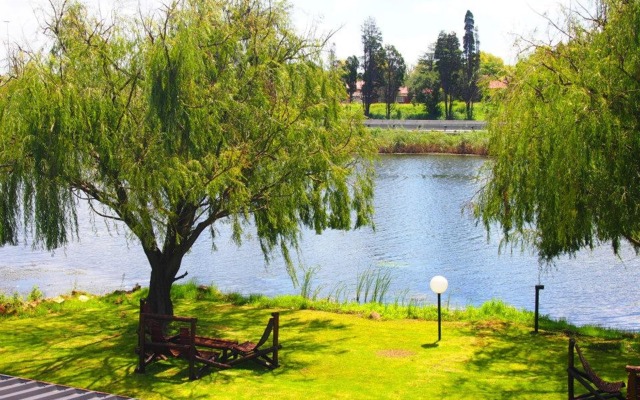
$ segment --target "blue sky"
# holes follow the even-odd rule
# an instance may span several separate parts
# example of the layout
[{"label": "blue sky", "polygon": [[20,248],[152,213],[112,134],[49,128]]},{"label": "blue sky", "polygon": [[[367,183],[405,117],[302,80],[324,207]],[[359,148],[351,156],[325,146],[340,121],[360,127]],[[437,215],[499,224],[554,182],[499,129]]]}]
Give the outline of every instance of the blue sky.
[{"label": "blue sky", "polygon": [[[467,9],[473,12],[478,29],[482,50],[499,56],[509,63],[514,63],[519,50],[513,46],[518,34],[529,38],[536,28],[536,37],[546,39],[546,20],[539,15],[549,12],[551,16],[557,15],[560,3],[566,6],[578,3],[571,0],[290,0],[292,7],[292,18],[295,25],[301,32],[314,28],[319,35],[335,31],[331,41],[335,43],[337,57],[342,58],[362,53],[360,31],[365,18],[373,17],[382,32],[384,43],[394,45],[404,57],[407,64],[413,65],[436,39],[440,31],[456,32],[459,38],[463,36],[464,18]],[[7,40],[38,44],[38,16],[42,18],[43,10],[49,10],[49,0],[0,0],[0,60],[4,59]],[[95,11],[99,7],[103,13],[115,8],[122,12],[135,12],[140,4],[143,9],[157,7],[163,0],[85,0]]]}]

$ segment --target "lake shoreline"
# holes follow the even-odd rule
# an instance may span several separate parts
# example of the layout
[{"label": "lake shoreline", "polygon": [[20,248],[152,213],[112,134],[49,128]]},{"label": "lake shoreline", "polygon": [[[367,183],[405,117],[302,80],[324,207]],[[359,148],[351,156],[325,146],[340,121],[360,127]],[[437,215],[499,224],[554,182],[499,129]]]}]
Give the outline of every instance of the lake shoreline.
[{"label": "lake shoreline", "polygon": [[[305,297],[299,294],[267,295],[256,293],[249,294],[221,291],[214,285],[201,284],[195,280],[174,284],[172,290],[172,301],[176,304],[189,297],[199,298],[206,294],[213,295],[214,299],[227,301],[236,306],[251,306],[261,308],[284,308],[303,310],[313,310],[341,314],[354,314],[365,318],[398,320],[402,319],[433,320],[434,316],[435,304],[428,303],[400,302],[359,302],[354,299],[348,300],[340,300],[327,298]],[[28,314],[41,305],[52,304],[61,305],[69,300],[84,303],[94,300],[102,301],[123,296],[145,297],[149,287],[137,283],[129,288],[123,288],[100,293],[95,293],[83,290],[73,289],[55,296],[47,296],[35,285],[27,296],[21,296],[16,293],[11,295],[0,292],[0,318]],[[520,308],[495,297],[479,305],[467,304],[463,306],[455,306],[445,305],[443,309],[443,320],[473,322],[478,316],[493,318],[510,318],[513,323],[517,320],[522,324],[534,323],[534,312],[525,308]],[[570,331],[591,334],[595,331],[611,333],[615,335],[633,335],[640,334],[640,329],[627,329],[597,324],[574,324],[563,318],[555,318],[542,313],[538,319],[545,329],[560,331]]]},{"label": "lake shoreline", "polygon": [[[250,306],[260,308],[283,308],[303,310],[313,310],[341,314],[354,314],[365,318],[393,320],[403,319],[432,320],[436,319],[436,305],[429,303],[399,302],[385,303],[370,301],[343,300],[328,298],[306,297],[299,294],[291,294],[270,296],[258,293],[246,294],[222,291],[214,285],[201,284],[195,280],[182,283],[175,283],[172,288],[172,300],[176,305],[188,298],[198,299],[210,297],[216,301],[228,302],[235,306]],[[0,317],[7,317],[32,313],[38,307],[74,301],[85,303],[95,300],[108,302],[114,298],[118,304],[123,296],[128,297],[132,296],[144,298],[148,292],[148,286],[135,285],[128,289],[122,288],[100,294],[76,289],[47,298],[36,285],[27,296],[7,295],[0,292]],[[473,322],[479,319],[503,318],[523,324],[534,323],[534,312],[511,304],[499,299],[491,299],[477,306],[469,304],[457,307],[447,304],[443,307],[442,316],[445,321],[460,321]],[[578,332],[606,331],[616,335],[639,334],[640,330],[632,330],[593,324],[577,325],[570,323],[563,319],[557,319],[543,313],[539,319],[545,329],[558,331],[567,330]]]}]

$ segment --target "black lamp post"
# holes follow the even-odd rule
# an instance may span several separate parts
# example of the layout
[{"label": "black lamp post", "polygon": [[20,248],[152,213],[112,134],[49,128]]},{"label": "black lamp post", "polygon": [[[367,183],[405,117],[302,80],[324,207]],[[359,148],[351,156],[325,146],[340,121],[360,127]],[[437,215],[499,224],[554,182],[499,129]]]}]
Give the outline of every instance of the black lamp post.
[{"label": "black lamp post", "polygon": [[535,285],[535,323],[534,332],[538,334],[539,320],[539,292],[544,289],[544,285]]},{"label": "black lamp post", "polygon": [[446,278],[442,276],[438,275],[433,277],[430,282],[430,287],[433,292],[437,294],[438,302],[438,341],[442,340],[441,339],[441,294],[445,292],[448,287],[448,282]]}]

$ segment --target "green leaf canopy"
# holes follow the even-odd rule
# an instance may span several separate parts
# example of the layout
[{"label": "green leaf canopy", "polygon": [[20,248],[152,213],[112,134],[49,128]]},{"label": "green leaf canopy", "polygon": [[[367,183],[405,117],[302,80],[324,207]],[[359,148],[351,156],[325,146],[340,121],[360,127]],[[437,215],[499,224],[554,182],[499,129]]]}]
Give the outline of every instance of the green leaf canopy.
[{"label": "green leaf canopy", "polygon": [[347,229],[369,224],[372,211],[372,145],[366,139],[360,119],[341,106],[345,91],[337,73],[323,69],[321,60],[322,40],[297,36],[290,25],[287,4],[279,1],[245,0],[187,0],[174,3],[152,18],[133,20],[116,18],[110,22],[96,20],[81,3],[64,2],[47,25],[51,46],[42,52],[16,58],[0,89],[0,243],[17,243],[22,229],[33,232],[35,243],[49,249],[63,245],[75,231],[77,198],[86,198],[99,215],[124,222],[141,243],[153,270],[162,270],[169,281],[177,275],[181,258],[205,229],[213,230],[215,221],[231,221],[238,242],[251,219],[266,255],[276,247],[286,252],[296,245],[302,225],[320,232],[326,228]]},{"label": "green leaf canopy", "polygon": [[636,246],[640,244],[640,70],[640,1],[607,0],[598,3],[587,19],[584,9],[579,15],[570,15],[563,42],[555,46],[538,46],[534,53],[517,65],[497,109],[490,122],[491,139],[490,152],[495,160],[490,170],[490,180],[479,197],[477,213],[489,229],[494,222],[501,224],[508,240],[524,239],[537,247],[542,258],[547,260],[564,253],[572,254],[582,248],[610,241],[617,253],[621,240],[625,239]]}]

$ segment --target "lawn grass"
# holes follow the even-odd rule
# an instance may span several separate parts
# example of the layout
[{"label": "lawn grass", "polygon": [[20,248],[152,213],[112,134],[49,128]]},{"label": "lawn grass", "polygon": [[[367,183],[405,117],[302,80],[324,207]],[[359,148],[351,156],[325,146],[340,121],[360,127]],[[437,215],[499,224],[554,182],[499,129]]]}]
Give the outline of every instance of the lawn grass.
[{"label": "lawn grass", "polygon": [[488,153],[488,146],[489,136],[487,131],[464,132],[452,134],[453,133],[416,131],[401,129],[384,129],[377,128],[369,130],[372,138],[377,142],[380,153],[409,153],[416,154],[439,153],[460,154],[481,155],[486,156]]},{"label": "lawn grass", "polygon": [[[271,311],[281,311],[281,367],[273,371],[251,365],[224,371],[215,371],[196,381],[189,381],[185,362],[181,360],[160,361],[150,365],[144,375],[134,374],[138,303],[144,292],[84,298],[69,295],[62,304],[47,301],[0,318],[0,373],[146,399],[210,398],[233,399],[273,398],[282,399],[379,399],[398,398],[557,399],[566,398],[566,358],[569,334],[576,336],[596,371],[608,379],[624,379],[625,364],[639,364],[637,338],[634,334],[591,328],[589,337],[572,326],[543,319],[540,334],[531,334],[531,313],[519,311],[500,302],[492,302],[482,307],[463,310],[445,310],[441,341],[437,342],[437,325],[434,306],[424,306],[420,312],[401,305],[349,305],[290,297],[273,299],[257,296],[248,299],[237,295],[223,296],[213,289],[202,290],[189,285],[176,291],[175,315],[198,316],[198,333],[238,340],[258,340]],[[368,318],[374,310],[381,318]]]}]

